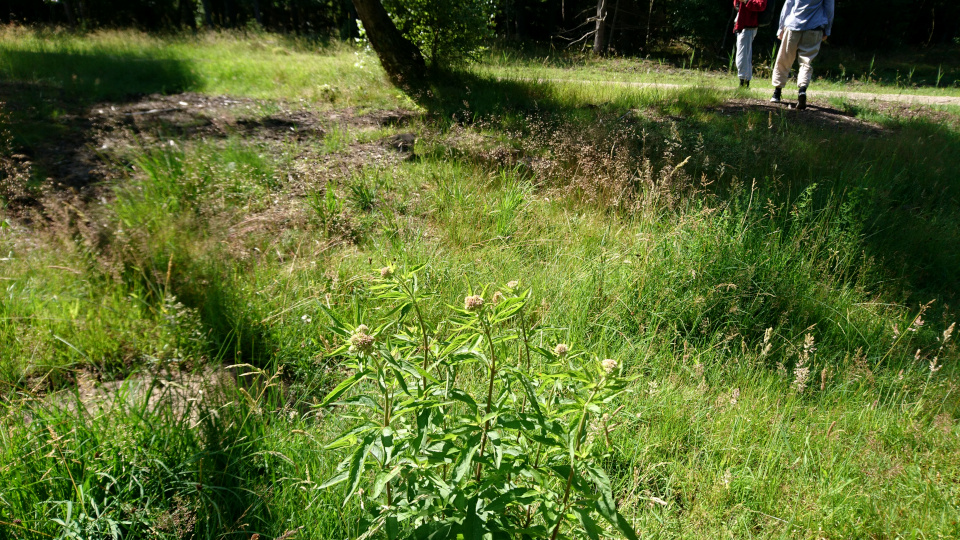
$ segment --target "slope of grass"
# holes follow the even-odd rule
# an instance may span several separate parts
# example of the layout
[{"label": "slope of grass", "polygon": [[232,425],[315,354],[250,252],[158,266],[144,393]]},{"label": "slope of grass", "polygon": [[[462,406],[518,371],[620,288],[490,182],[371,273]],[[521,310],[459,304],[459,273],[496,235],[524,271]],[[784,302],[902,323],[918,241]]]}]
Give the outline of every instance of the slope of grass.
[{"label": "slope of grass", "polygon": [[[466,295],[514,280],[533,294],[530,322],[541,326],[533,340],[615,359],[635,378],[631,391],[610,405],[612,446],[604,462],[621,510],[645,538],[947,538],[960,534],[958,391],[954,328],[960,222],[953,172],[960,168],[960,139],[954,125],[864,111],[873,121],[844,126],[787,112],[727,107],[734,94],[710,90],[652,92],[620,87],[596,92],[577,85],[508,84],[482,78],[438,88],[435,108],[405,124],[373,127],[345,109],[316,138],[194,137],[184,130],[103,152],[109,177],[87,198],[49,188],[26,208],[6,198],[0,219],[0,530],[0,538],[221,538],[232,537],[358,538],[364,531],[361,516],[380,502],[355,498],[343,505],[344,486],[323,487],[346,450],[324,448],[350,422],[341,409],[316,406],[347,375],[325,312],[374,328],[390,319],[391,303],[375,299],[380,266],[420,266],[424,316],[437,334]],[[7,29],[0,65],[13,80],[65,89],[83,103],[132,100],[131,93],[182,90],[271,98],[243,114],[266,116],[303,98],[319,109],[314,74],[336,78],[339,98],[322,108],[407,106],[373,66],[356,70],[352,50],[329,44],[322,56],[271,36],[162,39],[124,34],[42,37]],[[8,60],[22,51],[170,59],[188,65],[189,83],[177,88],[131,80],[110,91],[72,79],[66,63],[34,74]],[[375,141],[401,131],[417,133],[414,156],[407,160]],[[191,379],[229,365],[234,376]],[[503,358],[517,357],[509,343],[502,343]]]}]

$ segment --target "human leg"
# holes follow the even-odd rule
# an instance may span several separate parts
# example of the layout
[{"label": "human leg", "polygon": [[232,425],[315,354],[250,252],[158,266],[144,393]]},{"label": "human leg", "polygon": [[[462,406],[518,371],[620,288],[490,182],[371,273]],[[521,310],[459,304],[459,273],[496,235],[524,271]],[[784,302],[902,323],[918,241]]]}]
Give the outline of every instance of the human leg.
[{"label": "human leg", "polygon": [[748,28],[740,31],[737,35],[737,56],[736,60],[739,79],[748,83],[752,78],[752,45],[757,32],[757,28]]},{"label": "human leg", "polygon": [[799,59],[800,67],[797,79],[799,87],[806,88],[810,83],[812,76],[812,62],[819,52],[823,37],[823,32],[819,30],[811,30],[807,31],[803,31],[798,41],[797,52]]},{"label": "human leg", "polygon": [[789,71],[796,59],[798,45],[802,33],[786,29],[782,38],[773,72],[772,85],[777,88],[783,88],[789,75]]}]

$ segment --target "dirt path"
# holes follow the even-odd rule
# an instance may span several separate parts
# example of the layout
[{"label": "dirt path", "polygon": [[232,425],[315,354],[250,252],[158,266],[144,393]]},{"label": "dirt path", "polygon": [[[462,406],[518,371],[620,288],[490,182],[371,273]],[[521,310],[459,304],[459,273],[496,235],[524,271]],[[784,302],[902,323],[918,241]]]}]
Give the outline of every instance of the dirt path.
[{"label": "dirt path", "polygon": [[[955,105],[960,106],[960,97],[901,94],[882,94],[859,92],[816,91],[815,86],[810,92],[811,98],[832,97],[842,97],[850,100],[922,105]],[[621,81],[597,81],[573,79],[528,79],[540,83],[546,82],[559,83],[572,83],[621,86],[657,89],[677,89],[698,87],[693,84],[654,83]],[[766,89],[755,88],[751,90],[751,94],[768,94]],[[718,87],[706,86],[706,88],[716,88]]]}]

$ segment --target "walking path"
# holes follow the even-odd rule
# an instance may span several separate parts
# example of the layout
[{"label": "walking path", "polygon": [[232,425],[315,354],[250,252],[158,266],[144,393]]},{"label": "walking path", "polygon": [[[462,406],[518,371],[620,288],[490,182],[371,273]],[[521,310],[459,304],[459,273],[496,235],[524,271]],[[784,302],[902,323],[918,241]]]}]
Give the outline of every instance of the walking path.
[{"label": "walking path", "polygon": [[[953,105],[960,106],[960,97],[905,94],[888,94],[857,92],[818,91],[813,87],[810,92],[812,97],[840,97],[858,101],[875,101],[907,104],[930,105]],[[653,83],[645,82],[615,81],[599,81],[572,79],[544,79],[526,79],[540,83],[548,82],[560,83],[608,85],[658,89],[671,89],[693,88],[699,86],[694,84]],[[759,88],[751,89],[751,93],[758,93]],[[706,86],[706,88],[722,89],[716,87]]]}]

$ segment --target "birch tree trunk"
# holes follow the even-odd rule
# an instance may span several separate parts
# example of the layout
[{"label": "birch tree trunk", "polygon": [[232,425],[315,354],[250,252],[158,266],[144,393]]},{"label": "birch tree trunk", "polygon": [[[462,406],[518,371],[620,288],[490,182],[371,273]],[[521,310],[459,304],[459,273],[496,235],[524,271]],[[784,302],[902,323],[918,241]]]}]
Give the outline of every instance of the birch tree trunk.
[{"label": "birch tree trunk", "polygon": [[596,20],[596,27],[594,37],[594,41],[593,50],[596,55],[604,55],[606,51],[606,18],[608,10],[607,5],[607,0],[598,0]]}]

